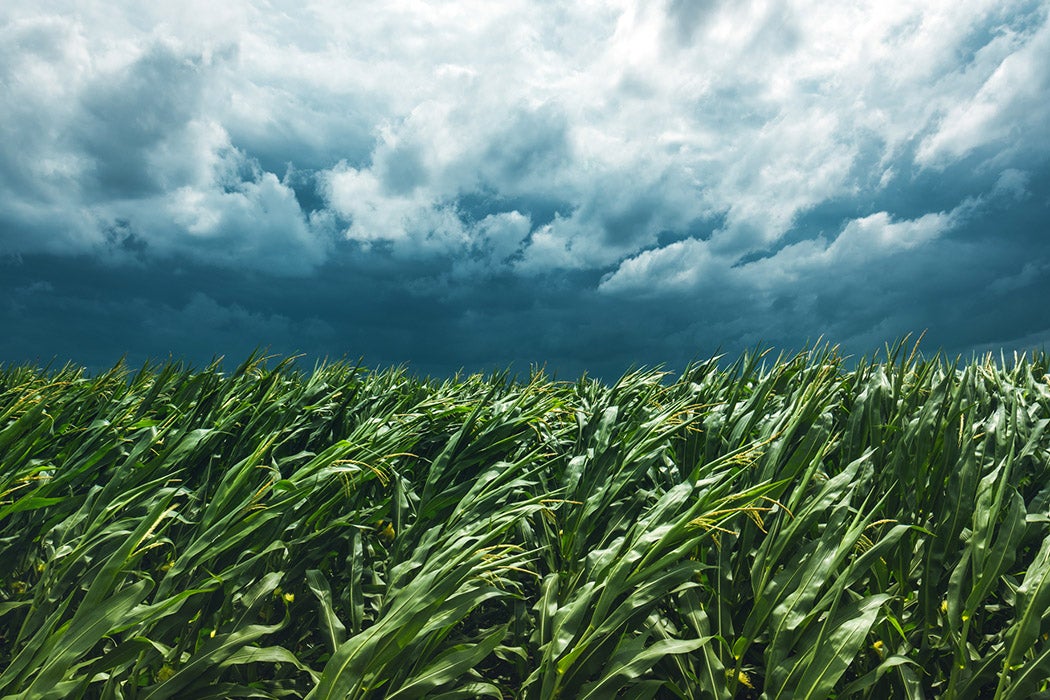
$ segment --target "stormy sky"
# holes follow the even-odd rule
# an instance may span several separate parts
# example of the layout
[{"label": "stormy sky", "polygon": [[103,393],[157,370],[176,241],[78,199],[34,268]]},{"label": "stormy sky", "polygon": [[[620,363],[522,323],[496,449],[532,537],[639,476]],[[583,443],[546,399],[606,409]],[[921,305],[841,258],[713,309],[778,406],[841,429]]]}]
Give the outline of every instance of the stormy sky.
[{"label": "stormy sky", "polygon": [[689,359],[761,346],[796,350],[822,337],[848,353],[869,355],[888,341],[925,330],[924,349],[954,354],[1050,347],[1050,0],[959,0],[899,1],[539,0],[506,2],[173,0],[163,3],[46,0],[2,5],[0,18],[0,363],[73,361],[94,368],[175,357],[200,366],[220,354],[235,363],[257,347],[313,359],[342,357],[434,375],[544,364],[562,376],[588,372],[613,378],[632,364],[681,368]]}]

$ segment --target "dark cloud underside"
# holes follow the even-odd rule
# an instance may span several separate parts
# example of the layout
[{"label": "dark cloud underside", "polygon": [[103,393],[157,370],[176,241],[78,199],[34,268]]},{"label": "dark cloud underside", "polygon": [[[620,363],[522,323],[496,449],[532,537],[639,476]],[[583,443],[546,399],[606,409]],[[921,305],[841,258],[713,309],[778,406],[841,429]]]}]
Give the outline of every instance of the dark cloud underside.
[{"label": "dark cloud underside", "polygon": [[10,332],[0,336],[0,361],[71,359],[101,369],[119,358],[243,356],[254,347],[411,366],[427,374],[543,363],[559,371],[614,375],[634,364],[682,365],[691,358],[765,343],[796,349],[821,336],[854,353],[869,353],[888,340],[927,329],[926,346],[952,353],[1035,347],[1050,339],[1050,147],[1050,1],[921,3],[659,3],[418,3],[412,7],[236,2],[213,6],[186,1],[160,5],[54,1],[0,9],[0,316]]}]

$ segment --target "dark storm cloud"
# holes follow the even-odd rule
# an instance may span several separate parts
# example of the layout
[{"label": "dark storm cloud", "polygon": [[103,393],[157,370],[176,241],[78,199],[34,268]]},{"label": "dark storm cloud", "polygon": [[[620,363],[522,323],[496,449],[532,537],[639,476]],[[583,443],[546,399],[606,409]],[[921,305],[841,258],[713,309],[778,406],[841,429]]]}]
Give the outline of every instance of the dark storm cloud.
[{"label": "dark storm cloud", "polygon": [[130,65],[111,75],[98,76],[85,89],[82,105],[83,113],[71,124],[73,144],[89,161],[82,183],[89,197],[108,198],[135,198],[184,185],[189,178],[169,171],[160,160],[165,141],[173,137],[177,139],[200,108],[202,83],[200,58],[182,56],[168,47],[155,45]]},{"label": "dark storm cloud", "polygon": [[396,195],[406,195],[427,182],[428,174],[423,160],[422,151],[419,147],[411,145],[393,147],[384,153],[376,165],[385,193]]},{"label": "dark storm cloud", "polygon": [[[296,307],[276,308],[267,302],[265,291],[282,288],[286,280],[239,275],[231,279],[227,272],[186,260],[173,267],[151,264],[138,267],[101,265],[92,258],[72,258],[35,255],[1,265],[4,291],[14,300],[0,310],[6,323],[20,332],[0,342],[0,353],[15,361],[46,361],[52,357],[67,358],[98,370],[112,365],[124,353],[132,364],[139,364],[149,358],[181,357],[200,364],[219,354],[229,354],[234,362],[258,346],[286,354],[318,346],[333,337],[331,326]],[[300,304],[304,299],[291,297]]]},{"label": "dark storm cloud", "polygon": [[6,251],[92,253],[112,257],[113,252],[152,256],[197,255],[205,259],[293,274],[309,270],[322,260],[332,232],[325,217],[307,217],[289,183],[263,168],[257,159],[233,145],[215,110],[217,90],[237,60],[237,48],[224,41],[204,48],[184,46],[175,38],[144,37],[131,45],[105,41],[71,17],[29,17],[9,23],[0,34],[0,51],[18,58],[7,65],[7,78],[0,86],[6,103],[17,107],[3,121],[5,141],[0,148],[0,192],[8,204],[0,222],[0,238]]},{"label": "dark storm cloud", "polygon": [[[844,226],[831,224],[837,235],[801,240],[726,272],[716,265],[701,243],[685,244],[676,256],[644,255],[602,283],[616,299],[648,297],[653,307],[662,302],[670,308],[683,294],[651,287],[651,279],[676,280],[706,310],[705,329],[698,329],[698,341],[707,332],[724,339],[729,347],[739,348],[758,341],[798,347],[800,324],[812,339],[821,334],[853,352],[869,352],[886,339],[927,329],[927,349],[966,354],[990,334],[1005,348],[1027,348],[1050,339],[1050,310],[1035,301],[1050,293],[1050,240],[1047,223],[1050,212],[1050,189],[1043,189],[1041,197],[1016,198],[1015,190],[1003,191],[981,203],[964,204],[952,212],[907,220],[876,214]],[[634,286],[625,287],[635,272]]]},{"label": "dark storm cloud", "polygon": [[542,181],[551,174],[573,166],[570,138],[570,123],[563,112],[547,104],[535,109],[517,109],[510,114],[500,128],[490,139],[478,158],[479,175],[485,185],[497,191],[513,194],[543,190]]},{"label": "dark storm cloud", "polygon": [[[252,99],[248,104],[235,105],[244,112],[237,111],[223,123],[229,134],[231,144],[256,159],[264,170],[279,174],[284,173],[290,165],[304,171],[314,172],[332,167],[342,160],[358,167],[366,162],[375,142],[374,126],[376,117],[368,103],[375,97],[368,94],[343,96],[294,91],[294,86],[281,88],[257,89],[248,92]],[[255,108],[261,103],[265,109]]]},{"label": "dark storm cloud", "polygon": [[37,256],[3,264],[0,291],[8,302],[0,306],[0,321],[20,332],[0,339],[0,352],[9,361],[74,360],[98,371],[112,365],[122,353],[114,354],[114,348],[125,348],[129,364],[140,364],[148,358],[183,357],[200,366],[222,352],[234,362],[258,346],[283,355],[307,352],[306,365],[324,357],[364,359],[372,365],[408,364],[417,373],[446,375],[463,368],[526,371],[530,364],[546,364],[563,372],[620,372],[632,363],[631,348],[614,348],[602,359],[586,348],[608,346],[620,327],[599,299],[580,299],[575,295],[583,280],[551,279],[539,286],[509,275],[470,289],[477,301],[466,309],[457,290],[448,290],[437,269],[411,268],[416,284],[391,284],[385,277],[393,270],[404,276],[406,267],[375,259],[363,267],[350,260],[294,282],[261,274],[230,276],[228,272],[185,259],[175,269],[164,267],[122,268],[119,273],[90,259]]},{"label": "dark storm cloud", "polygon": [[1022,347],[1050,339],[1050,317],[1038,300],[1050,295],[1050,25],[1046,0],[859,4],[682,2],[413,4],[360,9],[339,3],[140,4],[55,1],[0,10],[0,295],[0,320],[18,331],[0,339],[0,359],[70,357],[103,368],[118,357],[242,355],[257,345],[318,357],[363,356],[374,364],[409,362],[422,373],[545,363],[556,369],[614,374],[636,363],[682,363],[720,348],[733,353],[762,341],[794,349],[822,334],[851,352],[869,352],[886,340],[928,328],[926,344],[956,352],[992,346]]}]

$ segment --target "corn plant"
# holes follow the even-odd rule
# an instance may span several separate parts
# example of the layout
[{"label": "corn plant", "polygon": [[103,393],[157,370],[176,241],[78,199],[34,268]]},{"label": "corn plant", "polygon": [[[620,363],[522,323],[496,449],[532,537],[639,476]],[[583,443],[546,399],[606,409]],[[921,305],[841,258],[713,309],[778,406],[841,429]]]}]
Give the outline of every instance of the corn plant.
[{"label": "corn plant", "polygon": [[557,383],[538,370],[522,381],[504,373],[425,380],[400,368],[377,371],[346,363],[323,363],[309,370],[254,354],[228,374],[220,361],[200,370],[174,363],[90,374],[79,368],[0,367],[0,698],[782,698],[1029,698],[1050,696],[1050,385],[1047,355],[961,359],[927,358],[902,340],[871,358],[846,358],[827,346],[776,359],[762,350],[695,362],[676,378],[658,370],[631,371],[611,386],[590,378]]}]

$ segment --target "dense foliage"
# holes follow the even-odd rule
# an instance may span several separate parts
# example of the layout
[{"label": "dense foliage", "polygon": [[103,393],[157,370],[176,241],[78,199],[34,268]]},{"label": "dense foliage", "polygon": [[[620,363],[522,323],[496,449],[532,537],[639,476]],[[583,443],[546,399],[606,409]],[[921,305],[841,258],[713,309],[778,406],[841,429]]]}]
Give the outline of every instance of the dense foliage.
[{"label": "dense foliage", "polygon": [[87,376],[82,370],[0,369],[0,697],[54,698],[353,697],[695,698],[890,697],[1046,698],[1050,664],[1050,385],[1046,354],[1010,362],[921,359],[898,344],[878,359],[848,363],[830,348],[776,360],[752,353],[727,366],[715,359],[689,366],[676,381],[658,372],[633,372],[614,384],[473,376],[440,382],[335,363],[306,373],[254,357],[228,376],[217,365],[197,372],[173,364]]}]

